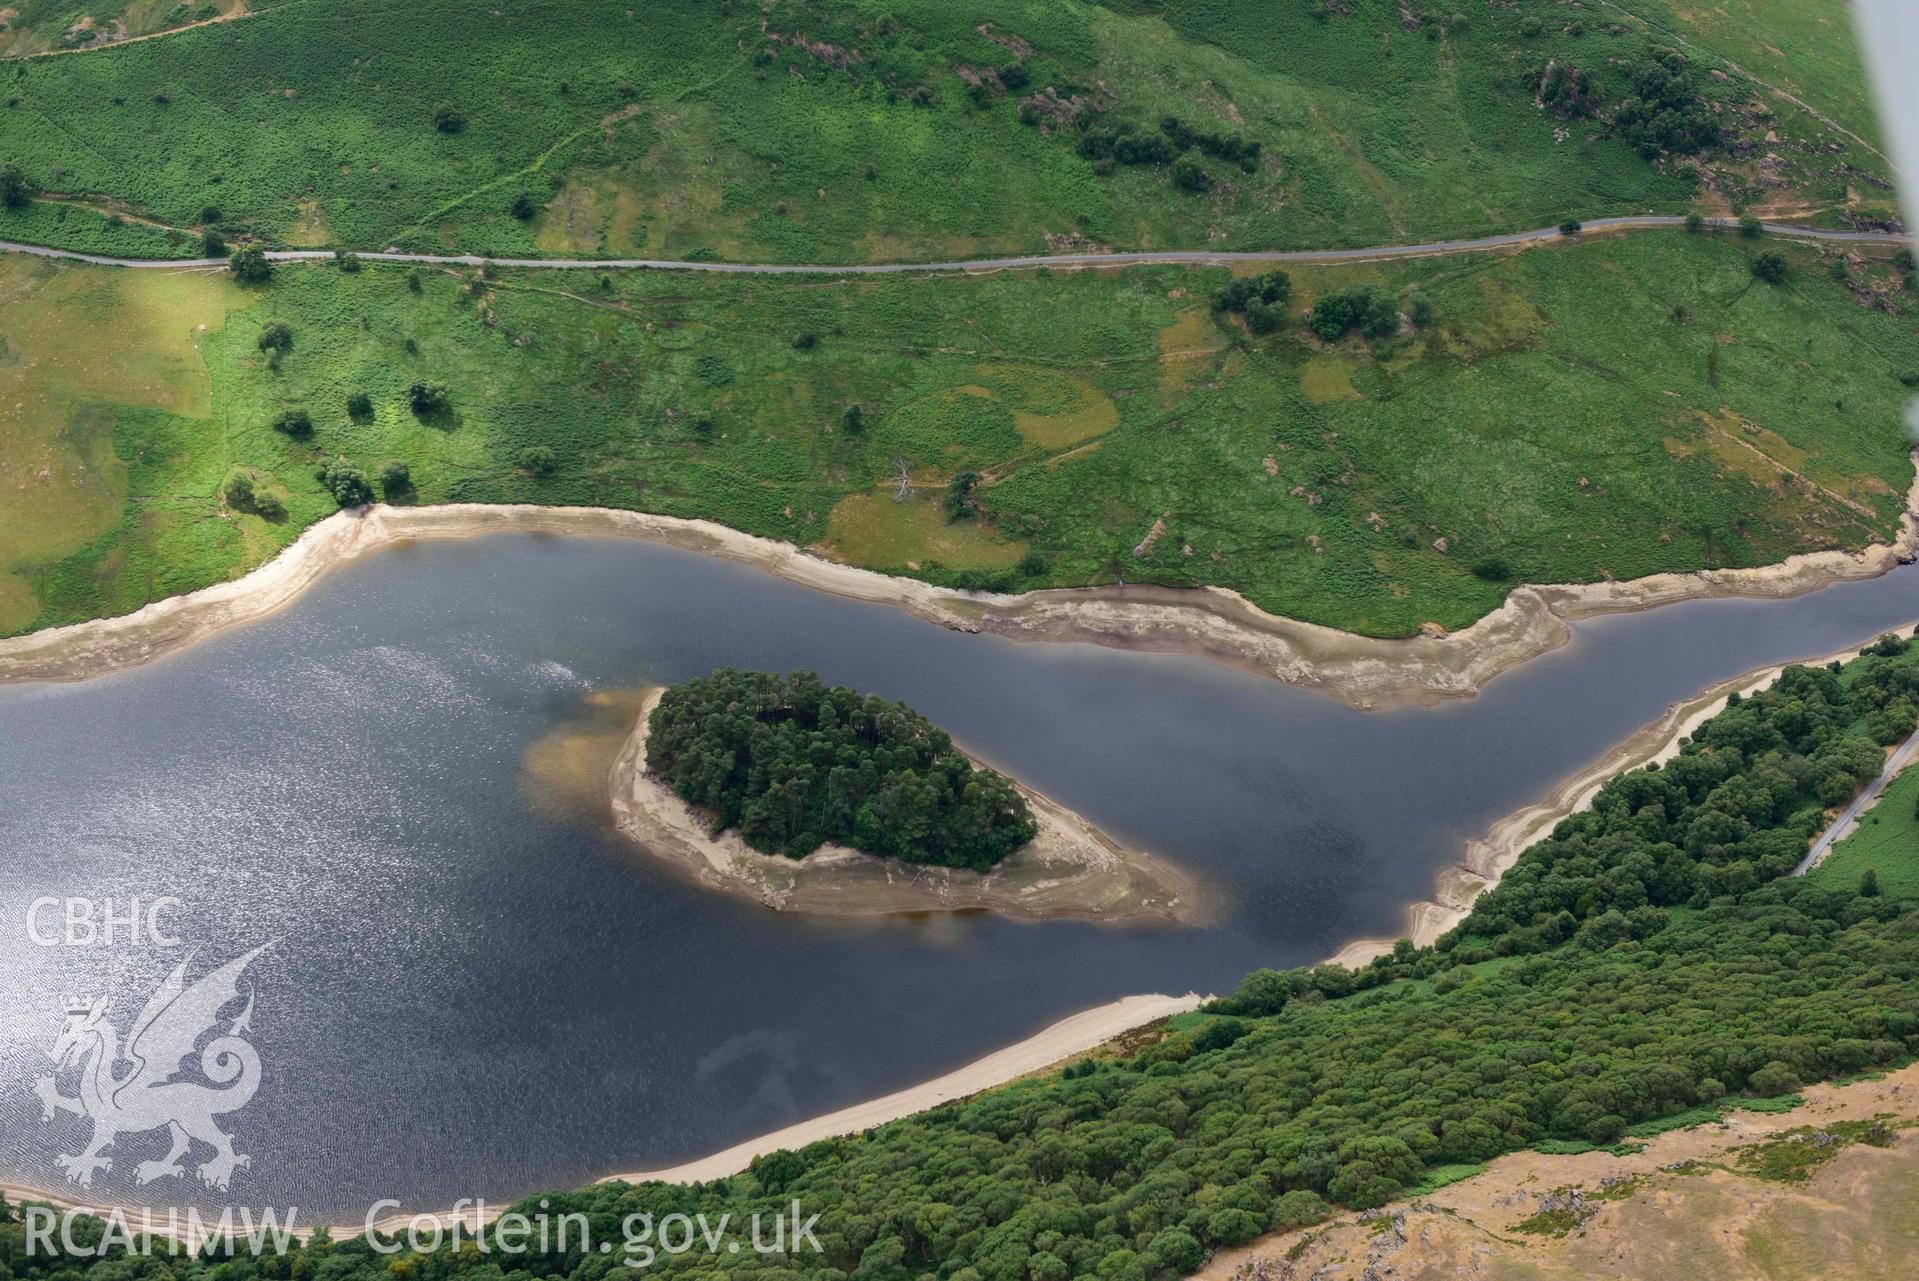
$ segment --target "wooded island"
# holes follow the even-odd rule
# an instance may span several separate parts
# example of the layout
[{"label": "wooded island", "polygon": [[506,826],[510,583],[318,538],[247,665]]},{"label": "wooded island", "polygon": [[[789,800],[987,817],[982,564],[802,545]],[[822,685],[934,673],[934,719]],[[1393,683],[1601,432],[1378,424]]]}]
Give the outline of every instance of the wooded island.
[{"label": "wooded island", "polygon": [[646,764],[685,801],[713,815],[715,831],[735,827],[751,848],[800,860],[829,841],[905,862],[986,871],[1032,840],[1039,830],[1026,800],[1005,776],[973,764],[945,733],[906,705],[825,682],[807,670],[782,675],[726,668],[666,690],[650,720]]}]

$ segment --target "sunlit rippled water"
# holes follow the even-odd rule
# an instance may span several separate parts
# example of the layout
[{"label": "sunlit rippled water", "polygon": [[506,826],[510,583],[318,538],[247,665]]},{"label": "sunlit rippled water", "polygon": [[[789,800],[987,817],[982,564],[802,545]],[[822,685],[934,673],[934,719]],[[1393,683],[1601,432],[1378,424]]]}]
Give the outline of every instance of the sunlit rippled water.
[{"label": "sunlit rippled water", "polygon": [[[1356,935],[1389,934],[1464,842],[1700,687],[1760,663],[1834,647],[1919,616],[1919,569],[1786,602],[1701,602],[1583,624],[1575,644],[1496,681],[1481,698],[1436,708],[1362,714],[1325,697],[1189,659],[961,635],[686,552],[629,542],[499,535],[383,553],[329,577],[292,609],[142,669],[73,686],[0,687],[0,1177],[60,1188],[53,1158],[85,1141],[77,1117],[43,1125],[32,1090],[72,994],[109,995],[122,1032],[164,974],[196,948],[192,972],[276,939],[255,967],[253,1037],[267,1069],[260,1096],[226,1122],[254,1163],[235,1177],[230,1199],[352,1219],[381,1197],[432,1207],[477,1194],[497,1198],[689,1157],[947,1070],[1077,1009],[1135,991],[1221,990],[1250,967],[1317,960]],[[828,679],[907,699],[969,746],[1130,841],[1195,868],[1234,905],[1208,930],[1113,931],[1080,924],[1019,925],[989,917],[853,926],[795,920],[703,893],[657,871],[591,823],[557,819],[529,802],[522,756],[591,692],[685,678],[721,665],[816,668]],[[25,907],[39,895],[148,899],[176,895],[182,948],[36,948],[24,936]],[[172,1179],[135,1189],[131,1167],[165,1145],[150,1133],[126,1138],[91,1194],[115,1202],[223,1204],[230,1198]]]}]

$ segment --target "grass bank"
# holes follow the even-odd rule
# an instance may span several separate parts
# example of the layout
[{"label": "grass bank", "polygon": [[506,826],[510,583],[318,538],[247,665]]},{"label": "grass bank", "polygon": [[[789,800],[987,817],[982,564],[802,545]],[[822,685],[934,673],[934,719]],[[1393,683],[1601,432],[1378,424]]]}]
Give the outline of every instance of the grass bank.
[{"label": "grass bank", "polygon": [[1908,767],[1889,784],[1874,805],[1860,816],[1852,832],[1836,843],[1824,859],[1806,874],[1809,879],[1831,889],[1857,889],[1868,870],[1875,875],[1882,892],[1908,898],[1919,897],[1919,769]]},{"label": "grass bank", "polygon": [[[1890,269],[1869,259],[1830,279],[1837,252],[1786,246],[1794,273],[1783,287],[1753,281],[1750,241],[1675,232],[1604,238],[1502,255],[1297,270],[1296,304],[1359,281],[1433,302],[1429,326],[1379,341],[1321,342],[1300,325],[1261,337],[1209,304],[1229,273],[1189,267],[817,281],[283,266],[259,289],[204,272],[129,272],[23,260],[0,262],[7,351],[0,471],[19,496],[0,523],[0,633],[117,614],[246,572],[337,506],[314,470],[341,457],[376,478],[390,461],[409,468],[389,500],[595,505],[709,519],[863,566],[951,585],[1015,590],[1121,582],[1232,587],[1264,610],[1375,637],[1463,627],[1498,606],[1514,582],[1582,582],[1776,561],[1809,548],[1856,547],[1891,536],[1911,477],[1901,416],[1919,347],[1910,325],[1854,296]],[[225,483],[237,472],[286,510],[270,519],[224,502]],[[415,414],[406,389],[416,379],[447,386],[446,408]],[[979,477],[959,520],[947,520],[946,493],[962,472]],[[314,431],[291,437],[270,424],[286,408],[306,408]],[[285,350],[259,344],[275,321],[291,333]]]}]

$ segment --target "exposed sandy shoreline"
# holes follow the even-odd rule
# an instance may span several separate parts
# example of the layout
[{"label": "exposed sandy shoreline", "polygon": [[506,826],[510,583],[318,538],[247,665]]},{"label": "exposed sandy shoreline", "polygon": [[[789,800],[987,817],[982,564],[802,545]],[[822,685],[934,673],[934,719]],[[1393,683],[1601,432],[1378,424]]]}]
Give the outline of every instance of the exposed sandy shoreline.
[{"label": "exposed sandy shoreline", "polygon": [[[868,1129],[994,1087],[1072,1059],[1124,1033],[1166,1017],[1198,1008],[1210,998],[1190,993],[1184,996],[1146,995],[1127,997],[1075,1014],[1034,1035],[929,1082],[781,1129],[675,1167],[610,1175],[605,1180],[686,1182],[723,1177],[744,1170],[757,1155]],[[1684,739],[1723,707],[1730,692],[1751,693],[1771,683],[1789,662],[1752,669],[1672,706],[1663,716],[1557,786],[1548,797],[1501,820],[1482,838],[1469,842],[1462,863],[1441,873],[1437,899],[1409,907],[1407,934],[1422,944],[1432,941],[1464,916],[1474,898],[1497,881],[1526,847],[1547,834],[1560,819],[1587,806],[1601,785],[1614,774],[1677,755]],[[1391,947],[1392,939],[1355,940],[1329,960],[1358,966]],[[72,1198],[17,1185],[0,1184],[0,1193],[15,1201],[34,1198],[61,1206],[77,1204]],[[1872,638],[1863,636],[1857,643],[1829,653],[1792,660],[1810,665],[1850,657]],[[475,1210],[427,1214],[443,1223],[476,1221]],[[403,1228],[412,1216],[400,1215],[377,1223],[384,1232]],[[336,1225],[358,1232],[361,1223]],[[505,1206],[489,1205],[486,1218]]]},{"label": "exposed sandy shoreline", "polygon": [[[1130,648],[1194,652],[1338,695],[1363,706],[1472,695],[1486,679],[1566,641],[1568,620],[1709,596],[1791,597],[1834,582],[1875,576],[1912,557],[1916,543],[1911,504],[1897,541],[1855,553],[1812,553],[1759,569],[1661,575],[1626,583],[1517,589],[1503,608],[1458,634],[1399,641],[1373,640],[1266,615],[1231,592],[1141,588],[1038,592],[1022,597],[972,595],[826,562],[793,547],[706,523],[613,510],[465,505],[424,508],[375,508],[331,517],[310,529],[282,555],[239,580],[150,605],[134,614],[0,641],[0,681],[77,680],[147,662],[221,629],[266,615],[291,601],[329,569],[374,549],[416,538],[459,537],[503,530],[646,538],[759,566],[796,582],[849,597],[891,603],[946,626],[1039,640],[1084,641]],[[802,1123],[671,1169],[611,1176],[630,1180],[714,1178],[743,1169],[756,1154],[868,1128],[1057,1064],[1134,1028],[1202,1005],[1205,997],[1133,996],[1083,1012],[934,1081]],[[1434,900],[1409,908],[1408,935],[1427,943],[1462,918],[1471,901],[1562,817],[1583,808],[1611,775],[1677,753],[1682,739],[1723,706],[1726,694],[1769,684],[1785,663],[1736,676],[1681,703],[1536,803],[1500,821],[1441,876]],[[1392,940],[1360,940],[1341,950],[1333,960],[1362,965]],[[71,1203],[34,1189],[0,1185],[5,1195]],[[1803,663],[1849,656],[1870,638],[1856,645]]]},{"label": "exposed sandy shoreline", "polygon": [[1014,779],[1039,824],[1039,836],[988,873],[933,867],[913,867],[830,843],[801,861],[763,853],[748,846],[735,830],[711,838],[706,820],[645,767],[649,717],[665,691],[657,687],[645,692],[635,725],[609,771],[608,789],[616,827],[650,856],[708,888],[782,911],[842,917],[981,910],[1025,920],[1086,919],[1108,924],[1196,924],[1203,911],[1197,882],[1173,864],[1118,844],[1085,819]]},{"label": "exposed sandy shoreline", "polygon": [[[1525,848],[1547,835],[1560,820],[1587,807],[1602,785],[1615,774],[1674,757],[1691,734],[1723,708],[1730,693],[1750,694],[1771,684],[1785,667],[1795,663],[1816,664],[1851,657],[1873,637],[1865,637],[1842,649],[1752,669],[1671,706],[1665,714],[1557,786],[1547,797],[1500,820],[1482,838],[1469,842],[1461,863],[1441,873],[1436,900],[1408,908],[1408,935],[1421,945],[1430,943],[1464,916],[1476,896],[1497,882]],[[1112,1037],[1172,1013],[1197,1008],[1205,999],[1191,995],[1184,997],[1130,997],[1085,1012],[936,1081],[744,1143],[704,1159],[663,1170],[612,1176],[627,1180],[693,1181],[736,1173],[759,1154],[867,1128],[997,1085],[1079,1054]],[[1354,941],[1329,959],[1345,965],[1363,965],[1392,946],[1393,939]],[[1065,1033],[1105,1026],[1112,1030],[1092,1041],[1080,1042]]]},{"label": "exposed sandy shoreline", "polygon": [[602,1180],[688,1182],[724,1177],[745,1170],[754,1156],[784,1148],[795,1149],[821,1139],[856,1133],[899,1118],[921,1112],[1044,1069],[1084,1053],[1134,1028],[1196,1008],[1207,999],[1191,993],[1185,996],[1147,995],[1128,997],[1063,1019],[1033,1036],[932,1081],[762,1136],[701,1159],[664,1169],[616,1174]]},{"label": "exposed sandy shoreline", "polygon": [[891,604],[944,627],[1035,641],[1087,642],[1127,649],[1191,653],[1329,693],[1363,708],[1471,696],[1495,676],[1568,641],[1568,621],[1714,595],[1789,598],[1838,581],[1874,577],[1915,556],[1919,541],[1913,514],[1918,479],[1897,539],[1859,551],[1806,553],[1769,567],[1657,575],[1625,582],[1516,588],[1501,607],[1460,632],[1400,639],[1369,638],[1266,613],[1234,592],[1218,588],[1111,587],[1045,590],[1014,596],[964,592],[830,562],[793,546],[707,522],[610,509],[466,504],[395,508],[383,505],[335,514],[308,529],[278,557],[238,579],[149,605],[134,613],[0,640],[0,682],[82,679],[143,664],[229,626],[264,616],[287,604],[331,568],[395,542],[512,531],[642,538],[750,564],[803,585],[854,599]]},{"label": "exposed sandy shoreline", "polygon": [[[1461,862],[1444,867],[1437,877],[1434,898],[1408,906],[1405,936],[1421,947],[1431,943],[1463,919],[1480,893],[1496,884],[1527,847],[1546,837],[1561,820],[1588,807],[1602,786],[1613,776],[1653,763],[1671,760],[1699,726],[1723,709],[1730,694],[1750,695],[1770,685],[1788,665],[1817,665],[1853,657],[1875,638],[1869,635],[1842,649],[1751,669],[1670,706],[1665,714],[1562,782],[1546,797],[1498,821],[1485,836],[1467,843]],[[1359,966],[1391,950],[1394,939],[1355,939],[1330,959],[1348,966]],[[1906,623],[1893,630],[1910,634],[1915,624]]]}]

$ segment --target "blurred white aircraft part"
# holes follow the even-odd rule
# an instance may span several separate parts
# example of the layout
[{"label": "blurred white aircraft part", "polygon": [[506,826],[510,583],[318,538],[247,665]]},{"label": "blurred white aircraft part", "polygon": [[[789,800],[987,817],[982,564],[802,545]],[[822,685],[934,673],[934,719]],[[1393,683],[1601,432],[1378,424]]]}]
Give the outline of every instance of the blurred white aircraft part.
[{"label": "blurred white aircraft part", "polygon": [[1913,235],[1919,212],[1919,128],[1919,0],[1854,0],[1854,20],[1880,109],[1879,116],[1899,183],[1908,236]]}]

